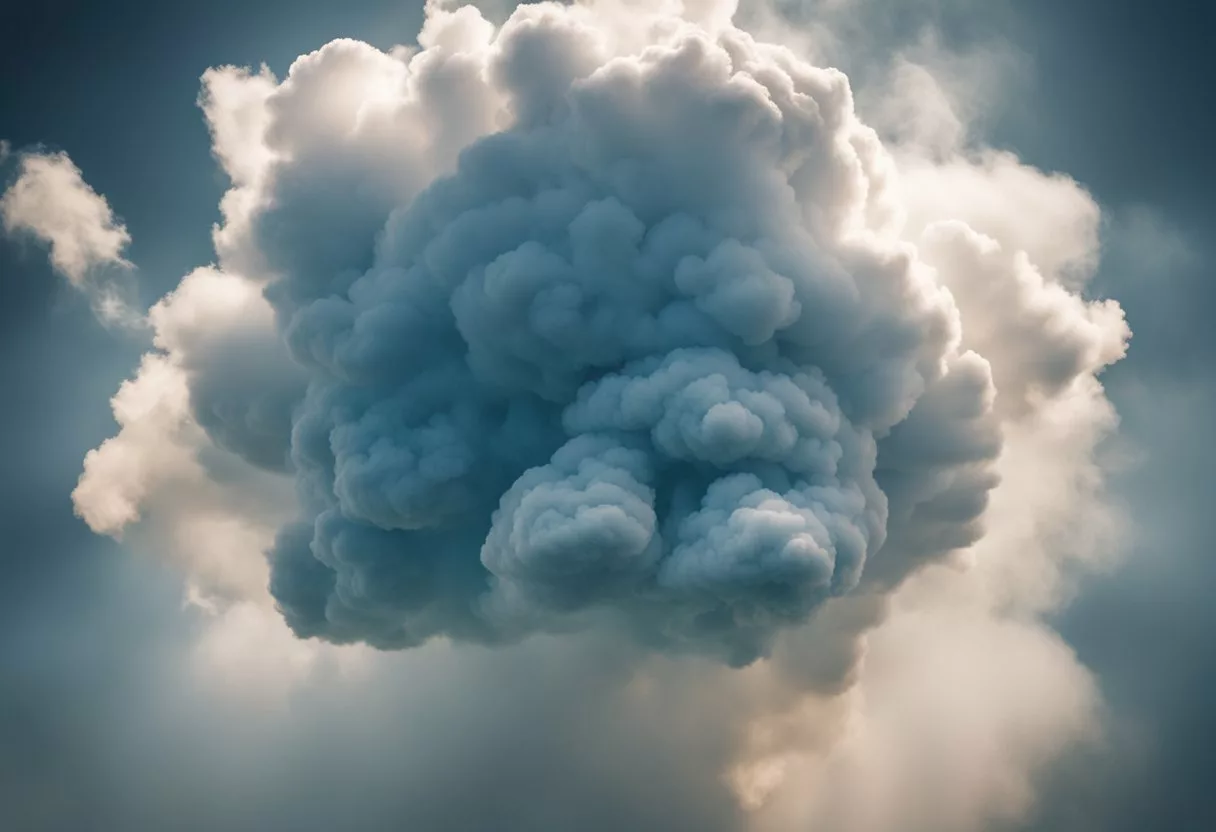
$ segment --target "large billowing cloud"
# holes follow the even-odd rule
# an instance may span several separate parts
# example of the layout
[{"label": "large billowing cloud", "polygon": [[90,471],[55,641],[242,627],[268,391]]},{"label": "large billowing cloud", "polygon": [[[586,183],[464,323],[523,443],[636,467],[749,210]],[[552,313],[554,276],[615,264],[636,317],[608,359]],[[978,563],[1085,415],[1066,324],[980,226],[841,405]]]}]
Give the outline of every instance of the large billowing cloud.
[{"label": "large billowing cloud", "polygon": [[[443,633],[495,639],[600,607],[619,611],[657,640],[710,642],[748,659],[762,652],[777,626],[802,622],[823,599],[851,591],[884,543],[888,512],[907,517],[938,495],[938,480],[992,460],[998,448],[986,363],[960,351],[956,306],[909,244],[867,226],[884,206],[879,143],[855,117],[846,80],[728,28],[714,34],[671,18],[642,42],[606,12],[540,6],[521,10],[496,32],[470,10],[432,13],[418,54],[404,58],[341,41],[298,61],[284,84],[269,92],[264,76],[245,77],[235,108],[264,93],[263,170],[249,172],[222,140],[217,150],[257,191],[241,224],[221,230],[262,277],[293,356],[308,372],[308,389],[293,418],[292,460],[308,514],[281,534],[274,553],[273,591],[293,627],[303,634],[403,647]],[[990,480],[970,480],[978,488],[955,533],[935,529],[928,559],[970,541]],[[915,454],[901,450],[897,431],[920,400],[929,416],[910,419],[940,444]],[[876,479],[886,439],[901,488],[884,493]],[[236,77],[217,75],[207,100],[214,111]],[[893,577],[902,572],[898,541],[885,551]]]},{"label": "large billowing cloud", "polygon": [[[715,761],[742,813],[727,825],[778,830],[812,822],[843,830],[968,829],[1026,809],[1033,769],[1090,731],[1098,701],[1087,674],[1039,617],[1066,593],[1071,560],[1099,549],[1113,522],[1104,509],[1094,449],[1115,423],[1096,375],[1123,355],[1128,332],[1117,304],[1085,299],[1082,284],[1096,257],[1096,206],[1074,182],[968,146],[958,131],[928,153],[920,138],[889,148],[857,117],[848,80],[732,26],[729,5],[593,3],[520,7],[498,28],[473,9],[430,5],[417,47],[386,52],[344,39],[296,60],[285,79],[228,67],[206,73],[202,101],[219,161],[233,181],[215,235],[219,264],[193,273],[149,314],[157,346],[113,403],[122,432],[89,456],[75,499],[78,513],[99,533],[146,529],[185,561],[202,605],[229,612],[210,643],[219,654],[240,643],[242,615],[266,628],[270,599],[297,636],[411,649],[439,636],[500,645],[540,631],[626,632],[643,651],[702,655],[689,668],[639,663],[634,681],[701,704],[720,743]],[[935,742],[941,765],[923,764]]]}]

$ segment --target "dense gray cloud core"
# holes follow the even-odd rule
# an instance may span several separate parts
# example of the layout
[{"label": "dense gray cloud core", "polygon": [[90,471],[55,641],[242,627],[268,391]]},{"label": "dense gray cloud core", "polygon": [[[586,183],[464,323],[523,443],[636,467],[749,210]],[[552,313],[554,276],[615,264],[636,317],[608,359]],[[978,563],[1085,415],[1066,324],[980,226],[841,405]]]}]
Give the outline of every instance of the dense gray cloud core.
[{"label": "dense gray cloud core", "polygon": [[[409,65],[342,41],[300,60],[270,98],[261,202],[246,221],[285,342],[307,376],[290,418],[290,455],[304,514],[280,533],[272,553],[271,592],[297,634],[397,649],[443,634],[493,640],[572,623],[584,612],[617,612],[648,641],[709,648],[741,662],[761,654],[779,627],[804,621],[825,599],[853,591],[868,572],[895,584],[916,565],[974,541],[999,446],[987,362],[960,349],[955,301],[908,244],[874,231],[884,220],[885,156],[873,132],[857,121],[847,80],[729,27],[712,30],[667,18],[643,50],[583,9],[523,7],[497,32],[469,10],[433,13]],[[296,124],[340,92],[341,72],[375,59],[387,66],[386,91],[426,124],[425,153],[392,146],[395,113],[357,112],[352,123],[381,154],[344,135],[329,156],[314,158],[321,140]],[[288,437],[272,435],[281,403],[256,418],[203,404],[201,424],[226,446],[258,464],[276,463]],[[234,396],[196,375],[194,400]],[[443,175],[423,185],[419,159],[427,153]]]}]

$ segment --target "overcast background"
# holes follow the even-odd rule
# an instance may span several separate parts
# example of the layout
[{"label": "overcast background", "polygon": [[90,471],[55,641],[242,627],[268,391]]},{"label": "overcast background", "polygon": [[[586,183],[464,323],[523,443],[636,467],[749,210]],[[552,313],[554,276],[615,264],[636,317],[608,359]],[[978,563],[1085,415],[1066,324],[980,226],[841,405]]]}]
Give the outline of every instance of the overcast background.
[{"label": "overcast background", "polygon": [[[1129,555],[1117,571],[1088,579],[1058,624],[1083,661],[1096,672],[1118,725],[1105,752],[1070,758],[1050,772],[1035,830],[1216,829],[1216,802],[1208,782],[1216,767],[1216,716],[1209,704],[1216,666],[1210,635],[1216,625],[1212,441],[1216,394],[1210,370],[1216,345],[1212,321],[1216,161],[1211,142],[1216,115],[1216,7],[1186,0],[1011,0],[1007,2],[921,4],[875,28],[877,41],[913,41],[933,4],[943,39],[952,49],[1004,40],[1025,58],[1015,97],[989,103],[985,139],[1044,169],[1067,171],[1090,189],[1106,211],[1106,259],[1093,289],[1121,300],[1135,336],[1129,357],[1105,376],[1131,455],[1114,485],[1136,528]],[[69,497],[85,453],[113,432],[108,400],[138,358],[140,344],[104,332],[82,300],[51,274],[42,250],[6,240],[0,243],[0,607],[0,817],[33,824],[38,803],[71,795],[83,805],[103,805],[108,792],[129,786],[106,750],[122,714],[130,714],[158,663],[192,624],[180,614],[180,588],[146,561],[132,562],[116,543],[94,536],[73,516]],[[0,10],[0,135],[17,148],[38,144],[66,151],[125,221],[134,239],[128,257],[140,265],[141,300],[148,304],[173,286],[187,270],[212,258],[209,232],[225,182],[210,158],[207,131],[195,103],[201,71],[213,65],[267,63],[280,74],[293,57],[339,35],[358,37],[383,47],[411,39],[422,11],[405,0],[164,3],[147,0],[50,0]],[[164,752],[149,739],[124,746],[135,771]]]}]

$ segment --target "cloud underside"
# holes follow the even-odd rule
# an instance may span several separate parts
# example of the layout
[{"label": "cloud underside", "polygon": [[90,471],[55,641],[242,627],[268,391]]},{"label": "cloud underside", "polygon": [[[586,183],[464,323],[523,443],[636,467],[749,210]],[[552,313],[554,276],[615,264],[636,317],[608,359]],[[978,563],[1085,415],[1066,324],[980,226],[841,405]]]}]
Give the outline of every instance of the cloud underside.
[{"label": "cloud underside", "polygon": [[[720,781],[746,828],[778,831],[818,822],[840,830],[965,829],[1026,811],[1034,768],[1091,730],[1097,703],[1088,675],[1038,617],[1063,597],[1072,560],[1099,552],[1111,529],[1093,449],[1115,422],[1096,375],[1123,355],[1128,332],[1117,303],[1085,299],[1080,289],[1095,260],[1097,206],[1073,181],[967,145],[961,130],[916,131],[889,147],[857,116],[848,79],[739,29],[713,4],[640,11],[606,3],[520,7],[498,28],[473,9],[429,5],[418,48],[385,52],[345,39],[297,59],[285,79],[231,67],[208,71],[201,100],[219,161],[232,181],[215,234],[218,263],[191,273],[149,313],[156,346],[113,402],[120,433],[89,454],[74,503],[94,531],[154,541],[183,565],[198,600],[217,614],[275,608],[296,636],[389,649],[420,647],[438,636],[504,647],[534,634],[616,633],[636,654],[638,679],[702,702],[721,724]],[[903,67],[893,88],[908,104],[943,91]],[[708,676],[737,697],[697,694]],[[927,766],[925,743],[934,738],[948,749]]]}]

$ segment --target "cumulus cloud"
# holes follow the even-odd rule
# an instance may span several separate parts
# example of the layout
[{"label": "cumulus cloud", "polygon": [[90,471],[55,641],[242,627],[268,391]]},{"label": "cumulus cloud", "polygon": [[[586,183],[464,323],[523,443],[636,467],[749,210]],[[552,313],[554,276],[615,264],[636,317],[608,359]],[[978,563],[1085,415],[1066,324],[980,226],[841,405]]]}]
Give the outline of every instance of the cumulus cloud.
[{"label": "cumulus cloud", "polygon": [[[20,155],[18,176],[0,197],[0,213],[6,233],[29,235],[48,246],[51,266],[69,281],[72,286],[91,295],[96,313],[103,322],[124,325],[136,325],[139,315],[133,311],[121,281],[107,278],[106,269],[124,271],[132,267],[123,254],[131,239],[126,227],[114,214],[107,200],[84,181],[80,170],[66,153],[29,152]],[[6,143],[0,153],[0,161],[10,153]]]},{"label": "cumulus cloud", "polygon": [[[1098,701],[1088,675],[1040,618],[1065,595],[1074,565],[1099,552],[1112,529],[1094,449],[1116,424],[1097,375],[1123,355],[1129,333],[1117,303],[1086,299],[1078,289],[1096,257],[1097,205],[1076,183],[972,145],[949,95],[937,98],[943,130],[914,129],[887,146],[857,115],[848,79],[735,27],[730,3],[659,4],[646,10],[605,0],[521,7],[495,26],[473,8],[430,3],[417,46],[386,51],[340,39],[296,60],[285,78],[231,67],[208,71],[201,99],[217,159],[232,180],[214,236],[219,263],[190,275],[149,314],[157,346],[113,402],[120,433],[89,455],[74,502],[95,531],[166,539],[221,622],[205,656],[241,657],[239,632],[267,632],[271,603],[298,637],[431,652],[436,638],[496,645],[499,657],[626,632],[630,683],[705,709],[719,795],[735,808],[722,828],[783,829],[814,822],[842,830],[970,830],[1026,810],[1034,768],[1090,733]],[[922,765],[937,741],[949,747],[940,767]],[[281,653],[288,676],[312,654]],[[934,81],[910,71],[920,96]]]},{"label": "cumulus cloud", "polygon": [[[204,99],[224,162],[249,213],[233,210],[217,234],[223,261],[265,283],[290,351],[310,379],[295,415],[291,458],[311,515],[281,534],[273,560],[275,597],[300,632],[404,646],[443,633],[519,632],[604,607],[620,612],[659,641],[716,645],[740,660],[761,654],[779,626],[801,622],[826,598],[850,591],[884,541],[887,512],[894,508],[875,480],[879,443],[935,385],[977,397],[971,418],[983,420],[991,405],[986,385],[952,382],[959,328],[957,309],[907,242],[865,229],[881,198],[883,151],[854,114],[844,76],[812,67],[733,28],[702,29],[660,12],[648,22],[669,29],[644,41],[615,7],[521,8],[497,31],[471,9],[432,10],[416,53],[386,55],[352,42],[336,42],[298,61],[282,84],[235,70],[210,75]],[[925,468],[983,464],[996,454],[992,443],[980,443],[915,462]],[[439,106],[436,92],[458,82],[466,94]],[[340,554],[344,539],[377,540],[361,545],[358,559]],[[262,126],[240,153],[237,124]],[[693,152],[684,136],[693,129],[707,138]],[[983,508],[982,493],[961,522],[971,523]],[[236,116],[260,100],[263,115]]]}]

